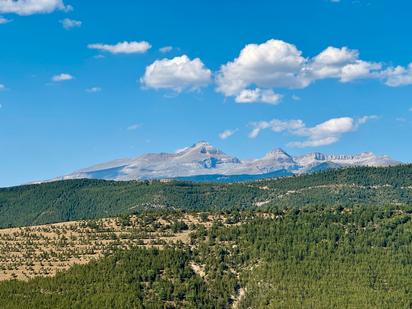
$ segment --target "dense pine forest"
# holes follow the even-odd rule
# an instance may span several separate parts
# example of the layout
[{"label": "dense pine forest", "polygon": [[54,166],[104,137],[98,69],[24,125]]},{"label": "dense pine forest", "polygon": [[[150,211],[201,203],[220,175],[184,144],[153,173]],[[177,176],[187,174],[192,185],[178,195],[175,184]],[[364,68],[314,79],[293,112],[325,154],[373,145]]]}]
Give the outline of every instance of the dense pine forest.
[{"label": "dense pine forest", "polygon": [[32,225],[83,219],[90,219],[127,214],[156,209],[210,210],[233,209],[253,209],[257,207],[268,209],[282,207],[301,207],[309,205],[326,207],[335,205],[348,206],[361,204],[366,205],[395,205],[412,203],[412,165],[381,168],[364,167],[324,171],[314,174],[250,182],[227,184],[197,183],[178,181],[141,181],[119,182],[81,179],[55,182],[0,189],[0,227]]}]

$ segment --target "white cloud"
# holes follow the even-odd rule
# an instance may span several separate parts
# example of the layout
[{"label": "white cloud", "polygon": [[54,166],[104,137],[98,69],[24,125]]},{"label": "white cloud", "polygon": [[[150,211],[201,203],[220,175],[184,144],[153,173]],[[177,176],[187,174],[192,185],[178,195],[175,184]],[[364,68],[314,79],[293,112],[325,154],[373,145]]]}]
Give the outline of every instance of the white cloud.
[{"label": "white cloud", "polygon": [[300,129],[304,127],[305,125],[302,120],[291,120],[283,121],[278,119],[274,119],[270,121],[264,121],[254,122],[250,124],[253,129],[252,130],[249,134],[250,139],[251,138],[255,138],[259,135],[262,130],[267,129],[271,129],[272,131],[277,133],[282,132],[288,130],[292,130],[292,131]]},{"label": "white cloud", "polygon": [[319,79],[334,78],[340,79],[341,82],[348,82],[356,79],[360,79],[378,77],[378,72],[381,68],[381,64],[359,60],[359,52],[356,50],[352,50],[345,47],[342,48],[328,47],[310,61],[305,69],[309,79],[312,81]]},{"label": "white cloud", "polygon": [[412,106],[410,109],[409,107],[409,112],[412,112]]},{"label": "white cloud", "polygon": [[0,84],[0,92],[5,90],[6,88],[7,87],[3,84]]},{"label": "white cloud", "polygon": [[364,116],[360,118],[357,119],[357,126],[364,124],[372,120],[377,120],[381,117],[374,115],[370,115],[368,116]]},{"label": "white cloud", "polygon": [[151,46],[148,42],[144,41],[136,42],[137,41],[130,42],[124,41],[113,45],[107,44],[103,44],[99,43],[95,44],[90,44],[89,43],[88,48],[92,49],[96,49],[101,51],[105,51],[109,52],[113,54],[124,54],[143,53],[147,52],[151,47]]},{"label": "white cloud", "polygon": [[301,99],[302,98],[296,95],[294,93],[291,98],[292,98],[292,100],[296,101],[300,101]]},{"label": "white cloud", "polygon": [[67,18],[64,19],[60,21],[64,29],[69,30],[73,28],[79,27],[83,24],[82,23],[81,21]]},{"label": "white cloud", "polygon": [[359,52],[356,50],[351,50],[346,47],[338,48],[330,46],[324,50],[312,59],[311,58],[310,69],[314,75],[319,75],[321,78],[326,77],[335,76],[333,77],[339,76],[340,69],[345,65],[355,62],[359,56]]},{"label": "white cloud", "polygon": [[379,63],[368,62],[360,60],[358,60],[354,63],[348,64],[342,68],[342,71],[340,77],[340,82],[349,82],[353,80],[360,79],[376,78],[380,77],[382,65]]},{"label": "white cloud", "polygon": [[6,18],[2,16],[0,16],[0,24],[6,24],[12,21],[12,20]]},{"label": "white cloud", "polygon": [[275,93],[270,89],[266,90],[262,90],[258,88],[254,89],[245,89],[240,92],[239,95],[236,96],[235,101],[238,103],[252,103],[259,102],[273,105],[277,105],[281,100],[282,96],[276,93]]},{"label": "white cloud", "polygon": [[126,129],[131,131],[139,129],[141,126],[141,124],[135,123],[137,124],[133,124],[128,127],[128,128]]},{"label": "white cloud", "polygon": [[239,129],[235,129],[231,130],[230,129],[226,130],[220,133],[219,136],[220,139],[224,140],[230,137],[235,134],[238,130]]},{"label": "white cloud", "polygon": [[87,87],[86,92],[90,93],[94,93],[101,92],[102,90],[102,88],[100,87],[96,87],[98,86],[94,87],[88,88]]},{"label": "white cloud", "polygon": [[[338,79],[342,82],[349,82],[357,79],[374,78],[380,77],[381,64],[360,60],[358,51],[344,47],[340,48],[332,47],[327,48],[313,58],[306,58],[295,45],[279,40],[272,39],[260,44],[249,44],[244,47],[237,58],[221,66],[216,78],[217,90],[227,96],[242,97],[241,93],[250,95],[254,92],[253,88],[257,88],[263,91],[271,91],[275,88],[305,88],[315,81],[320,79],[333,78]],[[254,102],[262,101],[263,97],[254,95]]]},{"label": "white cloud", "polygon": [[165,53],[169,52],[173,50],[173,47],[171,46],[165,46],[161,48],[159,48],[159,50],[161,53]]},{"label": "white cloud", "polygon": [[187,55],[183,55],[172,59],[167,59],[157,60],[148,66],[146,68],[144,76],[140,80],[143,86],[155,89],[171,89],[177,92],[180,92],[184,90],[195,90],[205,86],[210,82],[211,75],[211,71],[205,67],[202,61],[198,58],[191,60]]},{"label": "white cloud", "polygon": [[256,138],[263,129],[270,129],[273,131],[278,133],[283,132],[287,132],[292,135],[306,138],[305,140],[292,142],[288,144],[288,146],[301,148],[308,147],[315,147],[333,144],[339,141],[342,135],[355,131],[362,125],[371,120],[377,119],[379,117],[372,115],[374,116],[366,116],[356,119],[349,117],[333,118],[317,125],[313,127],[307,127],[302,120],[290,120],[284,121],[276,119],[269,121],[263,121],[252,123],[252,130],[249,135],[250,138]]},{"label": "white cloud", "polygon": [[217,77],[217,90],[223,93],[227,96],[237,96],[243,90],[252,85],[265,89],[276,87],[303,87],[302,80],[299,76],[302,67],[307,60],[302,57],[302,53],[293,45],[279,40],[272,39],[262,44],[249,44],[244,47],[240,53],[239,57],[233,61],[221,66],[220,70]]},{"label": "white cloud", "polygon": [[50,13],[56,10],[70,10],[73,8],[70,6],[65,6],[62,0],[0,0],[0,13],[11,13],[25,16],[26,15],[38,14],[45,13]]},{"label": "white cloud", "polygon": [[62,73],[57,75],[56,75],[52,77],[52,81],[56,82],[65,81],[71,80],[75,78],[71,75],[66,73]]},{"label": "white cloud", "polygon": [[385,70],[383,74],[386,78],[386,85],[393,87],[403,86],[412,84],[412,63],[410,63],[406,68],[401,66],[393,67],[391,67]]}]

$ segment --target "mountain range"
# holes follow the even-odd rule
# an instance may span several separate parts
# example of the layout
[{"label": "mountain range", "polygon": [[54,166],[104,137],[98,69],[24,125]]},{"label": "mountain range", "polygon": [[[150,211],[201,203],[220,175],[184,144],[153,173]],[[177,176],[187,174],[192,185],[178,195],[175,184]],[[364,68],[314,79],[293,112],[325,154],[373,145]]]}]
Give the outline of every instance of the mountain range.
[{"label": "mountain range", "polygon": [[55,180],[89,178],[94,179],[116,180],[120,181],[129,180],[162,179],[177,179],[197,181],[230,182],[296,175],[306,173],[311,173],[332,168],[341,168],[359,166],[372,166],[377,167],[397,165],[402,163],[387,156],[378,156],[370,152],[366,152],[355,155],[330,155],[316,152],[298,156],[292,156],[279,148],[272,150],[261,158],[257,159],[241,160],[224,152],[204,141],[200,141],[175,153],[150,153],[134,158],[120,159],[96,165],[53,179]]}]

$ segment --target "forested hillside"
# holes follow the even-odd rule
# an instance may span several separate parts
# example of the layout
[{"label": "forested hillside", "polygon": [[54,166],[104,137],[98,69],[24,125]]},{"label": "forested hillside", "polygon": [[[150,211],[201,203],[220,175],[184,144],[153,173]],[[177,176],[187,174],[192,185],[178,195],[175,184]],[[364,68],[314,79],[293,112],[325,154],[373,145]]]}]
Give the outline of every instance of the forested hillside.
[{"label": "forested hillside", "polygon": [[[0,283],[0,308],[206,308],[409,308],[412,304],[412,283],[411,206],[355,206],[351,208],[306,206],[300,209],[289,208],[273,213],[261,213],[249,211],[231,211],[226,213],[225,220],[215,219],[207,230],[198,224],[191,227],[190,245],[180,244],[165,246],[162,250],[137,247],[127,251],[121,251],[96,262],[81,266],[76,266],[51,278],[37,278],[27,282],[7,281]],[[143,221],[152,223],[143,216]]]},{"label": "forested hillside", "polygon": [[227,184],[196,183],[177,181],[141,181],[121,182],[90,180],[70,180],[0,189],[0,227],[32,225],[82,219],[91,219],[138,212],[143,210],[165,208],[172,209],[197,210],[242,209],[260,207],[270,208],[287,207],[301,207],[307,205],[321,205],[328,206],[337,205],[348,206],[358,204],[383,205],[412,203],[412,165],[383,168],[355,168],[324,171],[314,174],[250,182]]}]

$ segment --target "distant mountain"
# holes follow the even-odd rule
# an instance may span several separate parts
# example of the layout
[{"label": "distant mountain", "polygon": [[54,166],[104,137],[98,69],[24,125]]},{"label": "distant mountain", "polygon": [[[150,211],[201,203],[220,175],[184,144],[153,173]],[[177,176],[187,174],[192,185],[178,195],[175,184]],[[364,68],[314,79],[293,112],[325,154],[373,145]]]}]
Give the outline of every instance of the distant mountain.
[{"label": "distant mountain", "polygon": [[372,166],[377,167],[397,165],[401,163],[386,156],[377,156],[373,153],[367,152],[356,155],[330,155],[319,153],[309,153],[302,156],[292,156],[279,148],[270,151],[260,159],[242,160],[226,154],[203,140],[176,153],[150,153],[134,158],[116,160],[86,168],[52,180],[75,179],[85,178],[94,179],[118,180],[173,179],[180,179],[196,181],[227,182],[232,182],[286,176],[305,173],[310,173],[332,168],[338,168],[358,166]]}]

